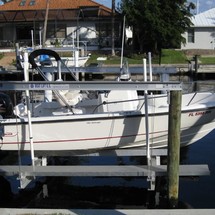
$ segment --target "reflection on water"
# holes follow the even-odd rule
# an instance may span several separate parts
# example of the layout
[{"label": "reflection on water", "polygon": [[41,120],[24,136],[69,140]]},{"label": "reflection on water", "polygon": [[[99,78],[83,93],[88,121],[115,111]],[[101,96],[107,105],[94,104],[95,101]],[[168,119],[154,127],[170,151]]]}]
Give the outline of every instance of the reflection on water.
[{"label": "reflection on water", "polygon": [[211,175],[209,176],[202,176],[198,178],[199,179],[194,181],[183,178],[180,179],[180,199],[187,202],[195,208],[215,208],[215,170],[215,129],[211,133],[201,140],[190,146],[185,149],[182,153],[182,164],[208,164]]}]

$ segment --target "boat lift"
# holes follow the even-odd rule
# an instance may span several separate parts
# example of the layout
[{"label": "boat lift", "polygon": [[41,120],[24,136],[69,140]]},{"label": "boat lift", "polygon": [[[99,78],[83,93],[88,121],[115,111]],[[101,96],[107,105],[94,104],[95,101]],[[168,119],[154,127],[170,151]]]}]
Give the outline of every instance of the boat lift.
[{"label": "boat lift", "polygon": [[[32,157],[32,166],[16,165],[18,166],[0,166],[0,175],[10,176],[17,175],[20,182],[20,188],[25,188],[31,180],[38,176],[122,176],[133,176],[146,177],[150,183],[149,190],[155,190],[155,180],[157,176],[163,176],[167,174],[167,165],[160,165],[160,156],[167,156],[167,150],[161,149],[151,149],[148,145],[146,148],[126,149],[106,150],[93,153],[88,153],[79,151],[77,152],[70,152],[69,156],[106,156],[110,155],[121,156],[147,156],[148,160],[147,165],[135,166],[131,165],[107,166],[109,165],[101,166],[47,166],[46,158],[43,154],[41,159]],[[0,81],[0,91],[12,90],[16,91],[53,90],[60,90],[64,89],[71,90],[126,90],[154,91],[152,90],[161,91],[182,91],[182,84],[178,82],[122,82],[108,81],[88,81],[83,82],[65,81],[55,82],[45,81],[41,82],[37,81]],[[179,169],[179,176],[190,176],[209,175],[209,170],[207,165],[181,165]],[[32,146],[31,156],[35,155],[34,149]]]},{"label": "boat lift", "polygon": [[[10,176],[17,175],[20,182],[20,188],[24,188],[37,176],[142,176],[146,177],[150,184],[149,190],[155,190],[155,182],[156,176],[167,175],[167,166],[160,165],[160,156],[167,155],[167,150],[153,149],[153,151],[150,147],[148,121],[148,105],[147,98],[148,91],[182,91],[182,84],[179,82],[152,82],[152,76],[150,76],[150,82],[147,82],[146,59],[144,62],[144,81],[138,82],[123,82],[109,81],[87,81],[83,82],[77,81],[48,81],[45,76],[45,81],[40,82],[36,81],[29,81],[28,74],[28,54],[24,52],[24,65],[25,81],[8,81],[6,82],[0,81],[0,90],[4,91],[8,90],[21,91],[26,91],[26,100],[29,104],[29,91],[41,90],[44,91],[50,90],[56,92],[59,90],[82,90],[86,91],[91,90],[135,90],[144,91],[145,97],[145,107],[146,119],[145,123],[146,127],[146,134],[147,140],[145,149],[138,148],[136,149],[121,149],[100,151],[97,155],[103,155],[113,154],[117,156],[147,156],[147,166],[76,166],[47,166],[47,158],[43,154],[41,159],[35,156],[33,137],[33,132],[31,124],[31,117],[29,105],[27,105],[28,115],[31,156],[32,166],[27,166],[20,165],[16,166],[0,166],[0,174]],[[202,166],[180,167],[180,175],[186,176],[209,174],[208,166]],[[80,156],[95,156],[95,153],[77,152],[73,151],[71,155]],[[122,61],[121,63],[121,70],[122,68]],[[151,70],[151,65],[149,69]]]}]

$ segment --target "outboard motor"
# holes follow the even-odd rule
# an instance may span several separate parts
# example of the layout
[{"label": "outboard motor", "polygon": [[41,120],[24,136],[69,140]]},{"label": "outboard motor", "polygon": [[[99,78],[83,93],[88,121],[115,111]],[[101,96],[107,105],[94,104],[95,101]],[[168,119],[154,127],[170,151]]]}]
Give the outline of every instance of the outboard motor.
[{"label": "outboard motor", "polygon": [[1,93],[0,94],[0,114],[3,118],[7,118],[12,117],[13,113],[13,106],[12,102],[10,98],[7,94]]}]

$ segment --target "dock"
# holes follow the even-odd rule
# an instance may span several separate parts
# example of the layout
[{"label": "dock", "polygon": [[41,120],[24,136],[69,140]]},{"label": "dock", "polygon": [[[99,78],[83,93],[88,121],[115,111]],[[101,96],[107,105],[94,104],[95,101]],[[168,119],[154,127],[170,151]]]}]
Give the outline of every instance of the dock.
[{"label": "dock", "polygon": [[161,210],[156,209],[158,210],[151,209],[153,210],[141,209],[30,209],[2,208],[4,209],[0,209],[0,213],[3,214],[17,215],[17,214],[21,215],[28,214],[42,215],[49,214],[73,215],[81,215],[79,214],[86,215],[138,215],[142,214],[147,215],[158,215],[156,214],[163,215],[182,215],[186,214],[191,215],[203,215],[201,214],[208,215],[214,215],[215,213],[215,209],[193,209],[185,210],[187,209],[167,210],[168,209]]}]

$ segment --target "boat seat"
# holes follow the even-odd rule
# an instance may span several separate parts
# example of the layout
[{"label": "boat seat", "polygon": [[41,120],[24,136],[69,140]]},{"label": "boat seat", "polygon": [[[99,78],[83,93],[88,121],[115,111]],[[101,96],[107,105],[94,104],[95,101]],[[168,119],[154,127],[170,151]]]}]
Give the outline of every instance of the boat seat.
[{"label": "boat seat", "polygon": [[56,95],[55,96],[57,100],[60,104],[60,105],[65,106],[65,103],[60,99],[62,98],[59,98],[62,97],[70,106],[74,106],[79,103],[82,99],[82,94],[81,96],[80,91],[73,91],[65,90],[61,90],[57,92],[61,95],[60,96]]}]

